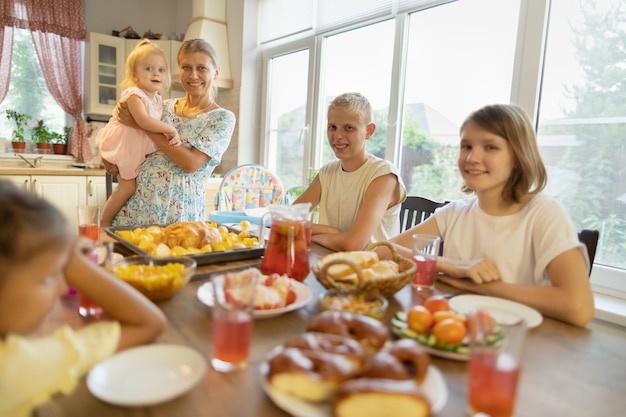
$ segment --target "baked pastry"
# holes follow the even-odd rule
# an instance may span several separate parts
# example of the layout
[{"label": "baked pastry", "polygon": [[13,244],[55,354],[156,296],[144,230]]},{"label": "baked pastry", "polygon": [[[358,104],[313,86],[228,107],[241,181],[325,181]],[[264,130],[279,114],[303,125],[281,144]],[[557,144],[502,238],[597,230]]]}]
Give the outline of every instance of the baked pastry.
[{"label": "baked pastry", "polygon": [[382,349],[373,356],[365,360],[362,367],[361,376],[368,378],[382,378],[396,380],[414,380],[420,385],[426,376],[430,360],[430,356],[415,340],[409,339],[400,339],[389,344]]},{"label": "baked pastry", "polygon": [[221,237],[218,230],[214,228],[210,228],[202,221],[194,222],[176,222],[165,227],[163,231],[162,242],[166,244],[170,249],[179,246],[185,248],[200,248],[208,244],[215,245],[221,241]]},{"label": "baked pastry", "polygon": [[342,383],[355,377],[357,373],[357,368],[352,361],[343,355],[321,351],[306,350],[295,348],[284,348],[269,360],[268,382],[277,390],[311,402],[322,402],[330,399]]},{"label": "baked pastry", "polygon": [[389,379],[369,378],[358,378],[343,383],[336,393],[332,407],[333,417],[385,417],[389,416],[398,417],[429,417],[431,413],[431,406],[429,401],[415,381],[411,380],[398,381]]},{"label": "baked pastry", "polygon": [[361,344],[352,338],[327,333],[311,332],[305,332],[289,339],[284,343],[284,347],[290,347],[308,350],[320,351],[343,355],[354,363],[357,368],[360,368],[362,362],[365,358],[365,352]]},{"label": "baked pastry", "polygon": [[329,333],[351,338],[359,342],[368,354],[376,352],[384,345],[387,340],[389,335],[387,327],[379,321],[371,317],[344,312],[336,311],[325,311],[312,318],[308,324],[307,331]]},{"label": "baked pastry", "polygon": [[[356,271],[348,264],[352,263],[363,269],[367,268],[379,262],[379,258],[377,253],[373,251],[351,251],[349,252],[338,252],[327,255],[321,260],[320,269],[324,269],[328,264],[335,263],[329,266],[326,273],[334,279],[338,281],[353,280],[352,276]],[[342,263],[348,261],[349,263]]]}]

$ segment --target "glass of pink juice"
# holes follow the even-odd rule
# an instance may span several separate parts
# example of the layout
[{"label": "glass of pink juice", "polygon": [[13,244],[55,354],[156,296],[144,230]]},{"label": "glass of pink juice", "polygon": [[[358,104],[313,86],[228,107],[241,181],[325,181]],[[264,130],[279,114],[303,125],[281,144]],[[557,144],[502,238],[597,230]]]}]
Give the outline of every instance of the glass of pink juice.
[{"label": "glass of pink juice", "polygon": [[412,285],[419,290],[425,289],[429,290],[433,288],[435,280],[436,264],[438,254],[441,240],[438,236],[418,234],[413,234],[413,259],[416,265],[416,270]]},{"label": "glass of pink juice", "polygon": [[79,227],[78,231],[79,235],[89,238],[94,242],[98,242],[100,231],[100,206],[81,205],[77,207],[78,221]]},{"label": "glass of pink juice", "polygon": [[253,317],[254,291],[256,284],[256,276],[230,275],[217,276],[213,280],[212,334],[212,349],[211,364],[216,371],[223,372],[229,372],[241,370],[247,368],[253,327]]},{"label": "glass of pink juice", "polygon": [[[494,417],[512,417],[514,412],[517,389],[519,378],[523,344],[526,333],[526,325],[523,319],[512,325],[495,324],[483,314],[469,313],[471,342],[468,378],[468,415],[473,416],[481,413]],[[501,340],[494,342],[500,336]]]},{"label": "glass of pink juice", "polygon": [[479,412],[487,414],[492,417],[509,417],[513,415],[519,372],[518,362],[510,355],[506,353],[499,353],[487,350],[478,349],[478,351],[472,353],[469,365],[469,403],[470,415],[474,415]]}]

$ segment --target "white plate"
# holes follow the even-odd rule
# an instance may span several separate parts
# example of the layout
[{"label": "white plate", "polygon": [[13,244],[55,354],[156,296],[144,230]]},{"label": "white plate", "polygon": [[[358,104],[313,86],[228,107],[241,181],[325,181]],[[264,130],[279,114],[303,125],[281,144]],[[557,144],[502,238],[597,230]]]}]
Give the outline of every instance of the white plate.
[{"label": "white plate", "polygon": [[[442,358],[460,361],[469,361],[469,354],[458,353],[453,351],[448,351],[440,349],[435,348],[423,343],[417,339],[409,338],[418,342],[423,349],[433,356],[441,357]],[[408,338],[397,331],[399,330],[392,326],[392,332],[399,337],[404,338]]]},{"label": "white plate", "polygon": [[[266,310],[253,310],[253,316],[260,319],[271,318],[303,307],[311,301],[313,294],[309,287],[305,284],[295,280],[292,280],[293,288],[296,294],[296,298],[294,302],[286,307]],[[213,286],[211,281],[209,281],[200,286],[197,291],[197,296],[201,302],[210,307],[213,307]]]},{"label": "white plate", "polygon": [[[332,416],[330,403],[312,403],[274,389],[268,381],[267,376],[269,370],[269,366],[267,362],[263,362],[260,367],[262,386],[265,392],[276,405],[284,411],[295,417],[328,417]],[[439,370],[432,365],[429,365],[426,376],[420,387],[431,403],[431,410],[433,415],[439,413],[446,404],[448,396],[448,391],[443,377]]]},{"label": "white plate", "polygon": [[180,345],[156,344],[133,348],[117,354],[101,362],[93,367],[87,377],[87,386],[91,393],[98,398],[109,403],[124,406],[144,406],[164,402],[174,398],[186,392],[199,382],[206,370],[206,361],[196,350]]},{"label": "white plate", "polygon": [[527,328],[533,328],[541,324],[543,319],[542,315],[537,311],[529,307],[519,303],[499,298],[479,295],[459,295],[450,299],[449,304],[451,309],[464,313],[468,313],[473,310],[478,309],[482,309],[486,311],[500,324],[510,324],[515,322],[522,318],[526,321]]}]

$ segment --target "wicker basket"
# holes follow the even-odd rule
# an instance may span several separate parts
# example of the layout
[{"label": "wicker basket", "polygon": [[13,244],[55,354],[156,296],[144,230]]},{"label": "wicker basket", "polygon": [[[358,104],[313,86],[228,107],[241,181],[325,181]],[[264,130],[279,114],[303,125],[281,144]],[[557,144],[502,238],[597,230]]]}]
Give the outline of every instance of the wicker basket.
[{"label": "wicker basket", "polygon": [[[394,276],[387,279],[373,280],[367,280],[363,278],[362,270],[360,266],[348,259],[344,260],[339,259],[329,262],[322,268],[323,261],[318,262],[312,269],[313,273],[321,284],[328,289],[357,290],[379,294],[388,297],[392,296],[415,278],[416,264],[411,260],[397,254],[397,252],[391,244],[383,241],[375,243],[367,247],[366,250],[373,250],[380,245],[388,247],[392,254],[392,260],[399,265],[399,272]],[[357,273],[358,279],[356,284],[341,282],[335,280],[327,274],[327,270],[330,266],[337,264],[345,264],[349,266]]]}]

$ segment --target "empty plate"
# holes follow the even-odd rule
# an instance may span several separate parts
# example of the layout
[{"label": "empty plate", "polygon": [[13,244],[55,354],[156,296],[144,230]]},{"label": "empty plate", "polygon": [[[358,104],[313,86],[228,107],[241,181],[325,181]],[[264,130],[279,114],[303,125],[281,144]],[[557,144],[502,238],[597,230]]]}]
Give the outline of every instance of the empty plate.
[{"label": "empty plate", "polygon": [[156,404],[170,400],[188,391],[200,381],[206,371],[206,361],[196,350],[180,345],[156,344],[133,348],[119,353],[101,362],[93,367],[87,377],[87,385],[90,392],[99,399],[109,403],[124,406],[143,406]]}]

